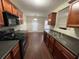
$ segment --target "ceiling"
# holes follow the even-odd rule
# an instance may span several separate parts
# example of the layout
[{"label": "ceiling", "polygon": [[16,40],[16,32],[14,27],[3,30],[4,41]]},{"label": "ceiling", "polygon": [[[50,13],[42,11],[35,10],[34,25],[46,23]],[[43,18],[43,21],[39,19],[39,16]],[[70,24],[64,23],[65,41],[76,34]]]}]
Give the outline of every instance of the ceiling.
[{"label": "ceiling", "polygon": [[28,16],[47,16],[49,12],[57,8],[58,6],[67,1],[68,0],[11,0],[12,2],[13,3],[20,9]]}]

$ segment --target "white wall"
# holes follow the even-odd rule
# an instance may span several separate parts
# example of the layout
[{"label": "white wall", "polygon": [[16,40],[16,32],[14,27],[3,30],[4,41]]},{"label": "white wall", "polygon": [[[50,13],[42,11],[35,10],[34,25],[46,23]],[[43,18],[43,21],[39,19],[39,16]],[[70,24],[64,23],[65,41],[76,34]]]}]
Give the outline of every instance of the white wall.
[{"label": "white wall", "polygon": [[[46,18],[47,17],[35,16],[26,16],[26,18],[27,28],[28,32],[43,32],[44,30],[44,25]],[[39,19],[36,21],[36,24],[35,21],[33,19],[35,18]]]}]

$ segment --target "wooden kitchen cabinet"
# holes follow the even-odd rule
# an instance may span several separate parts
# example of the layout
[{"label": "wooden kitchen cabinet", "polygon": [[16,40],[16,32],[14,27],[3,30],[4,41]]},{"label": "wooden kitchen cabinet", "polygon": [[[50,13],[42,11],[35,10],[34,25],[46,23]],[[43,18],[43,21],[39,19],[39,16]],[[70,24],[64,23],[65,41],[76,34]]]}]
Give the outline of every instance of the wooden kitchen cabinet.
[{"label": "wooden kitchen cabinet", "polygon": [[3,59],[12,59],[12,57],[10,53]]},{"label": "wooden kitchen cabinet", "polygon": [[48,24],[54,26],[55,26],[56,18],[56,13],[54,12],[48,15]]},{"label": "wooden kitchen cabinet", "polygon": [[44,40],[47,47],[49,51],[52,55],[54,59],[76,59],[78,57],[75,55],[68,49],[59,42],[54,38],[50,35],[48,33],[44,32],[44,36],[45,34],[44,38],[45,36]]},{"label": "wooden kitchen cabinet", "polygon": [[0,11],[3,11],[2,4],[1,2],[3,1],[0,0]]},{"label": "wooden kitchen cabinet", "polygon": [[13,5],[12,6],[12,14],[16,16],[18,16],[18,12],[17,8]]},{"label": "wooden kitchen cabinet", "polygon": [[6,12],[12,13],[12,5],[10,1],[8,0],[2,0],[3,7],[3,11],[8,11]]},{"label": "wooden kitchen cabinet", "polygon": [[47,34],[44,30],[44,35],[43,39],[44,37],[44,42],[46,42]]},{"label": "wooden kitchen cabinet", "polygon": [[12,53],[13,59],[21,59],[20,54],[20,48],[18,42],[17,45],[12,49]]},{"label": "wooden kitchen cabinet", "polygon": [[50,34],[45,33],[45,37],[44,40],[46,44],[46,45],[48,48],[51,54],[53,54],[54,44],[54,38],[49,35]]},{"label": "wooden kitchen cabinet", "polygon": [[4,21],[2,11],[0,11],[0,27],[4,26]]},{"label": "wooden kitchen cabinet", "polygon": [[77,1],[71,4],[70,5],[69,11],[68,20],[67,26],[70,27],[79,27],[79,1]]},{"label": "wooden kitchen cabinet", "polygon": [[1,0],[0,1],[0,26],[1,28],[4,24],[3,16],[2,12],[3,12]]},{"label": "wooden kitchen cabinet", "polygon": [[49,48],[49,35],[47,34],[45,41],[46,46]]},{"label": "wooden kitchen cabinet", "polygon": [[19,10],[18,13],[19,20],[19,24],[23,24],[23,15],[22,11]]},{"label": "wooden kitchen cabinet", "polygon": [[53,55],[54,59],[76,59],[76,56],[74,55],[62,45],[58,42],[56,40],[55,42]]},{"label": "wooden kitchen cabinet", "polygon": [[49,41],[48,39],[49,43],[49,50],[51,54],[53,54],[54,48],[54,38],[50,36]]},{"label": "wooden kitchen cabinet", "polygon": [[75,1],[77,0],[68,0],[70,4],[71,3]]}]

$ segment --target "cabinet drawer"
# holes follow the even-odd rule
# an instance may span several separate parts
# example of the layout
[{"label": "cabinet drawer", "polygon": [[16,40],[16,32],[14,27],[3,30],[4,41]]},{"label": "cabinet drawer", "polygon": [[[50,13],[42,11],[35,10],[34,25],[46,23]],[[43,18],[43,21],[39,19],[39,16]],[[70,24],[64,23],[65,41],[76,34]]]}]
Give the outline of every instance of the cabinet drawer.
[{"label": "cabinet drawer", "polygon": [[17,44],[12,50],[13,55],[15,56],[17,52],[19,49],[19,44]]}]

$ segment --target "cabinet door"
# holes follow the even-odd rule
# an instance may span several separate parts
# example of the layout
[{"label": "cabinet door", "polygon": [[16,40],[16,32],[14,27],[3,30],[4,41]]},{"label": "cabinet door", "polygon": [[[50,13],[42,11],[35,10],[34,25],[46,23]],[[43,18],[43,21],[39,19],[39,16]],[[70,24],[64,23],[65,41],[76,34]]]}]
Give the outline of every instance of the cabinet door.
[{"label": "cabinet door", "polygon": [[19,24],[23,24],[23,13],[20,11],[18,11],[19,23]]},{"label": "cabinet door", "polygon": [[52,19],[52,14],[49,14],[48,17],[48,25],[51,25]]},{"label": "cabinet door", "polygon": [[55,26],[56,17],[56,13],[52,12],[54,13],[49,14],[48,17],[48,24],[54,26]]},{"label": "cabinet door", "polygon": [[54,50],[53,55],[54,59],[67,59],[62,53],[62,49],[56,40],[54,47]]},{"label": "cabinet door", "polygon": [[3,15],[1,10],[0,12],[0,26],[1,28],[4,24]]},{"label": "cabinet door", "polygon": [[49,50],[51,54],[53,54],[54,46],[54,38],[50,36],[49,41]]},{"label": "cabinet door", "polygon": [[9,0],[2,0],[3,6],[4,11],[6,11],[10,13],[12,13],[12,9],[11,4]]},{"label": "cabinet door", "polygon": [[70,27],[79,27],[79,2],[74,2],[74,3],[70,5],[69,13],[68,18],[68,22],[67,26]]},{"label": "cabinet door", "polygon": [[48,49],[49,47],[49,35],[47,33],[45,42],[47,47]]},{"label": "cabinet door", "polygon": [[70,4],[71,3],[75,1],[77,0],[68,0]]},{"label": "cabinet door", "polygon": [[12,49],[12,53],[13,59],[20,59],[20,51],[19,44],[18,44]]},{"label": "cabinet door", "polygon": [[53,12],[52,17],[53,15],[51,25],[54,26],[55,26],[56,18],[56,13],[54,13]]},{"label": "cabinet door", "polygon": [[18,16],[18,13],[16,7],[15,8],[12,4],[12,14],[15,14],[13,15]]},{"label": "cabinet door", "polygon": [[12,57],[10,53],[3,59],[12,59]]},{"label": "cabinet door", "polygon": [[58,42],[56,41],[55,43],[53,55],[54,57],[54,59],[76,59],[76,56],[74,55],[70,52]]},{"label": "cabinet door", "polygon": [[3,11],[2,4],[1,0],[0,1],[0,11]]}]

